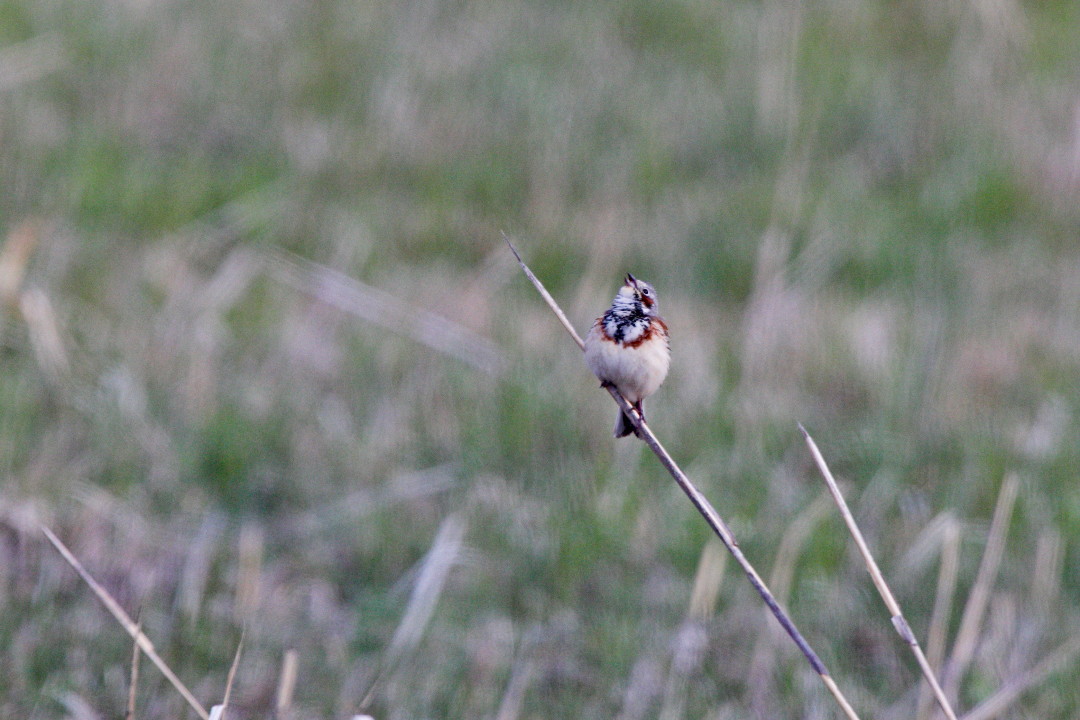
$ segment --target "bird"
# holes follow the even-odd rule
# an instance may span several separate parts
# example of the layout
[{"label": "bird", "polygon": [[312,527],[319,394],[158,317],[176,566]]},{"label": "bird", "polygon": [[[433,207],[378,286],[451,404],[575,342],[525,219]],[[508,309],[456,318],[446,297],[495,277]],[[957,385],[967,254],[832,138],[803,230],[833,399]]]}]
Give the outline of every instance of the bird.
[{"label": "bird", "polygon": [[[659,313],[656,291],[653,286],[627,273],[624,284],[618,291],[609,309],[593,323],[584,341],[584,355],[586,364],[601,382],[601,387],[614,386],[633,407],[644,421],[642,401],[658,389],[666,377],[670,363],[670,349],[668,328]],[[620,410],[614,430],[614,437],[619,438],[638,433],[629,417]]]}]

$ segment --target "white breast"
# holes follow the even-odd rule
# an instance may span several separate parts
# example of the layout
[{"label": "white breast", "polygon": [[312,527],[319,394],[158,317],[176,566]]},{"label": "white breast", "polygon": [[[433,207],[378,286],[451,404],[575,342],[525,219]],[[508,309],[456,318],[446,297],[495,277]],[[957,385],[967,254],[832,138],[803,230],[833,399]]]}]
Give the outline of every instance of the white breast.
[{"label": "white breast", "polygon": [[604,340],[599,321],[590,330],[585,342],[585,361],[596,376],[602,380],[613,383],[629,402],[637,402],[652,394],[659,388],[666,376],[670,362],[670,353],[666,339],[659,335],[635,348]]}]

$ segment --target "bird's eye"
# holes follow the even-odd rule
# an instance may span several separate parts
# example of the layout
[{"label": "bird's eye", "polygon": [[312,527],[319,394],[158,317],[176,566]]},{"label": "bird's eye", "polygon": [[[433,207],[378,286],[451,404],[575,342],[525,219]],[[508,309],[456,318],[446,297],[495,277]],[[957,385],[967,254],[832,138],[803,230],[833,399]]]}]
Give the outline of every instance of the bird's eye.
[{"label": "bird's eye", "polygon": [[642,288],[641,291],[643,295],[648,296],[651,294],[648,288]]}]

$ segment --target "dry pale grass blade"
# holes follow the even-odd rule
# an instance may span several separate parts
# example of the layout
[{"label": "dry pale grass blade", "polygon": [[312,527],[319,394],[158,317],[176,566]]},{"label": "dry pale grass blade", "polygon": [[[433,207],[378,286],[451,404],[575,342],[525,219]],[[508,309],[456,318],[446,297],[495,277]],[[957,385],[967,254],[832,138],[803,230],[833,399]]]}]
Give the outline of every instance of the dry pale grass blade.
[{"label": "dry pale grass blade", "polygon": [[613,720],[645,720],[650,717],[650,713],[656,698],[660,695],[663,682],[662,663],[659,652],[650,647],[645,647],[631,667],[622,696],[621,706]]},{"label": "dry pale grass blade", "polygon": [[47,33],[18,43],[10,44],[0,50],[0,92],[8,92],[36,81],[62,68],[67,62],[65,49],[68,45],[61,36],[55,33]]},{"label": "dry pale grass blade", "polygon": [[237,671],[244,643],[244,637],[245,633],[243,630],[228,674],[225,691],[221,705],[223,717],[229,705]]},{"label": "dry pale grass blade", "polygon": [[707,641],[707,632],[700,622],[687,620],[681,626],[676,636],[674,654],[669,665],[661,708],[658,716],[659,720],[680,720],[685,717],[686,709],[687,689],[691,672],[697,669],[700,657],[704,655]]},{"label": "dry pale grass blade", "polygon": [[[931,614],[927,643],[927,658],[931,668],[937,673],[941,671],[948,631],[948,622],[957,585],[960,541],[961,537],[959,523],[949,516],[943,528],[941,544],[941,558],[934,603]],[[916,716],[920,720],[926,717],[931,704],[931,689],[926,683],[920,687]]]},{"label": "dry pale grass blade", "polygon": [[1021,673],[1012,679],[989,698],[963,716],[961,720],[990,720],[1002,716],[1009,707],[1024,693],[1062,670],[1080,655],[1080,635],[1074,635],[1029,671]]},{"label": "dry pale grass blade", "polygon": [[[630,419],[638,435],[654,453],[745,573],[750,583],[788,635],[820,678],[849,720],[858,716],[829,673],[827,668],[777,601],[754,567],[745,556],[724,520],[673,459],[638,413],[613,385],[603,385],[619,407]],[[521,258],[517,251],[505,236],[506,241],[525,273],[582,350],[583,343],[556,302],[545,289]]]},{"label": "dry pale grass blade", "polygon": [[194,622],[198,616],[210,581],[211,569],[215,553],[221,545],[221,538],[225,529],[225,523],[221,516],[209,512],[200,526],[191,533],[192,539],[186,548],[184,563],[178,590],[178,606],[190,621]]},{"label": "dry pale grass blade", "polygon": [[26,272],[29,261],[39,241],[42,230],[40,221],[29,220],[20,224],[10,231],[7,240],[0,249],[0,302],[12,306],[17,305],[17,300]]},{"label": "dry pale grass blade", "polygon": [[1033,570],[1030,596],[1034,607],[1041,611],[1047,609],[1060,593],[1065,553],[1060,532],[1053,528],[1047,528],[1040,533],[1037,544],[1036,557]]},{"label": "dry pale grass blade", "polygon": [[520,717],[526,691],[535,674],[535,660],[526,653],[519,661],[515,663],[495,717],[496,720],[516,720]]},{"label": "dry pale grass blade", "polygon": [[[135,720],[136,708],[136,700],[138,681],[140,650],[138,643],[134,641],[133,646],[131,670],[129,684],[129,690],[128,701],[125,713],[125,720]],[[141,619],[136,622],[135,630],[137,634],[141,634]]]},{"label": "dry pale grass blade", "polygon": [[378,491],[356,490],[325,504],[304,512],[297,512],[288,524],[296,536],[304,537],[326,529],[359,522],[371,514],[383,511],[393,505],[442,493],[458,484],[457,465],[453,463],[444,463],[436,466],[413,471],[406,471],[394,474],[387,490]]},{"label": "dry pale grass blade", "polygon": [[663,701],[659,715],[660,720],[677,720],[685,716],[686,690],[689,676],[699,668],[704,658],[708,640],[705,624],[714,614],[723,579],[728,557],[725,553],[722,544],[713,538],[706,544],[700,556],[692,588],[686,617],[677,632],[668,669]]},{"label": "dry pale grass blade", "polygon": [[705,546],[700,557],[692,588],[688,610],[688,619],[703,621],[707,620],[713,616],[722,584],[728,557],[723,552],[722,545],[715,540],[710,540]]},{"label": "dry pale grass blade", "polygon": [[815,526],[824,520],[829,508],[827,495],[821,495],[816,499],[801,513],[791,523],[781,539],[775,563],[770,578],[770,584],[777,596],[786,601],[793,585],[796,564],[800,553]]},{"label": "dry pale grass blade", "polygon": [[48,295],[39,288],[31,287],[22,292],[19,298],[19,308],[29,331],[32,348],[40,366],[51,377],[56,378],[66,373],[69,367],[69,363],[58,320]]},{"label": "dry pale grass blade", "polygon": [[225,720],[230,703],[232,690],[242,651],[244,640],[244,633],[242,632],[227,678],[225,690],[222,702],[220,704],[212,706],[210,713],[210,720]]},{"label": "dry pale grass blade", "polygon": [[101,716],[88,701],[76,693],[71,691],[59,693],[52,697],[65,707],[67,720],[100,720]]},{"label": "dry pale grass blade", "polygon": [[361,709],[367,709],[383,677],[393,669],[399,659],[418,645],[434,613],[450,571],[457,562],[460,555],[467,525],[459,516],[452,514],[444,519],[429,550],[422,563],[418,577],[401,620],[386,651],[380,671],[361,703]]},{"label": "dry pale grass blade", "polygon": [[284,655],[277,690],[275,708],[278,717],[284,717],[290,710],[293,702],[298,672],[298,655],[295,649],[288,649]]},{"label": "dry pale grass blade", "polygon": [[265,549],[264,533],[259,525],[249,522],[241,527],[239,537],[237,579],[235,593],[234,617],[242,622],[254,615],[258,609],[262,566]]},{"label": "dry pale grass blade", "polygon": [[968,598],[946,670],[945,684],[949,698],[957,698],[960,683],[973,658],[992,588],[997,576],[1004,550],[1009,525],[1018,490],[1019,482],[1015,475],[1010,474],[1005,477],[997,501],[980,567]]},{"label": "dry pale grass blade", "polygon": [[890,614],[894,627],[913,652],[925,678],[930,685],[941,709],[950,720],[956,720],[956,716],[945,694],[890,588],[884,578],[829,468],[816,444],[804,427],[800,423],[799,427],[814,459],[863,558],[869,573]]},{"label": "dry pale grass blade", "polygon": [[151,660],[202,720],[209,720],[209,715],[207,711],[157,653],[152,643],[114,598],[95,580],[80,562],[49,528],[42,526],[42,531],[57,550],[90,587],[97,597],[118,622],[133,638],[140,648]]},{"label": "dry pale grass blade", "polygon": [[275,277],[286,284],[312,296],[325,304],[379,325],[393,332],[402,334],[433,349],[462,361],[492,375],[500,375],[504,366],[503,354],[496,344],[447,317],[413,307],[391,294],[361,282],[333,269],[281,251],[267,251],[269,266]]},{"label": "dry pale grass blade", "polygon": [[457,515],[449,515],[444,520],[423,563],[420,573],[401,621],[391,640],[388,651],[392,655],[399,655],[417,645],[433,614],[451,569],[458,560],[467,526]]}]

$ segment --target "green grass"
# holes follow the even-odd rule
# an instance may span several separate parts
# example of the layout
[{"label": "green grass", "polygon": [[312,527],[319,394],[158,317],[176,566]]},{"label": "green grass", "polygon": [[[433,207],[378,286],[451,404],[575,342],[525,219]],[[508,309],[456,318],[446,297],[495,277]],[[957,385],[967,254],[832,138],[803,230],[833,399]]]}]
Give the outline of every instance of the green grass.
[{"label": "green grass", "polygon": [[[920,638],[928,625],[938,560],[903,561],[932,519],[947,511],[965,522],[954,634],[1004,474],[1015,471],[1023,484],[981,648],[958,705],[965,711],[1054,648],[1080,611],[1080,487],[1077,290],[1080,285],[1074,130],[1078,16],[1070,2],[994,7],[999,16],[917,0],[849,7],[715,3],[401,2],[260,5],[0,2],[0,244],[2,254],[31,220],[41,229],[15,294],[0,298],[0,640],[0,716],[62,718],[77,700],[104,717],[124,714],[131,644],[37,530],[47,522],[118,599],[207,706],[219,701],[241,628],[246,638],[233,696],[240,718],[269,714],[284,651],[300,653],[295,717],[351,717],[383,662],[437,531],[451,513],[467,524],[465,541],[419,642],[389,666],[371,709],[376,718],[494,717],[522,667],[529,672],[517,717],[659,717],[707,528],[653,458],[633,442],[610,439],[615,410],[501,243],[505,229],[581,330],[606,306],[626,270],[653,281],[673,334],[673,373],[648,408],[656,432],[732,525],[746,553],[766,575],[785,531],[822,490],[795,424],[805,423],[834,467]],[[835,517],[828,517],[800,549],[789,608],[864,717],[882,717],[915,686],[918,671],[892,630]],[[680,670],[682,717],[839,717],[801,660],[781,643],[764,682],[747,685],[754,643],[773,628],[743,579],[728,571],[697,662]],[[488,373],[423,343],[410,323],[389,332],[321,284],[318,270],[291,284],[268,259],[285,250],[390,295],[396,308],[429,310],[497,345],[502,370]],[[1074,666],[1026,696],[1009,717],[1072,718],[1080,711]],[[144,662],[137,717],[184,717],[182,702]],[[240,606],[237,588],[255,573],[255,605]],[[1056,537],[1063,543],[1058,564],[1035,562]],[[242,568],[240,545],[245,532],[258,563]],[[20,309],[43,297],[54,319]],[[1050,589],[1042,601],[1030,589],[1035,572]]]}]

